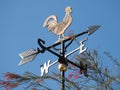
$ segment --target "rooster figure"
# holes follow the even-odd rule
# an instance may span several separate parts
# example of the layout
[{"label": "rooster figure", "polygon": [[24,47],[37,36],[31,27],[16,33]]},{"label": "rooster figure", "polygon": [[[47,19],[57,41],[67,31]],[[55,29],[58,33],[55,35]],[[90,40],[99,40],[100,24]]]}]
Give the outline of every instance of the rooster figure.
[{"label": "rooster figure", "polygon": [[66,13],[64,18],[62,22],[58,23],[58,18],[54,15],[49,16],[45,21],[43,27],[47,27],[50,32],[54,33],[54,34],[59,36],[59,40],[60,39],[64,38],[64,34],[66,30],[70,25],[72,23],[72,19],[71,14],[72,10],[71,7],[67,6],[69,7],[65,8],[65,13]]}]

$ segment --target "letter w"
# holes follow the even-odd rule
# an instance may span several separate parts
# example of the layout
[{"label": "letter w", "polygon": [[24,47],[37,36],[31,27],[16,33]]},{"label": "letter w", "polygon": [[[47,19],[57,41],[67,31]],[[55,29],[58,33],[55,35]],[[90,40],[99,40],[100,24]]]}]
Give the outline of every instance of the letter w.
[{"label": "letter w", "polygon": [[41,66],[41,76],[45,75],[44,74],[44,73],[48,73],[48,70],[50,66],[50,59],[46,64],[45,62],[43,66]]}]

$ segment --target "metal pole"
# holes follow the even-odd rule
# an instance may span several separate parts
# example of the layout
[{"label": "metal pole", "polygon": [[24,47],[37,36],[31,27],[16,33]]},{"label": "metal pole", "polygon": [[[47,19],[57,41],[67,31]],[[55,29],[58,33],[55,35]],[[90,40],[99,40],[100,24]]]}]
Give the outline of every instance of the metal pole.
[{"label": "metal pole", "polygon": [[[65,90],[65,79],[64,79],[65,78],[65,71],[63,71],[61,72],[61,79],[62,79],[62,83],[61,83],[62,84],[61,90]],[[63,58],[64,58],[63,60],[65,59],[65,42],[63,41],[61,42],[61,52],[60,52]],[[65,62],[65,61],[62,61]],[[63,64],[64,64],[64,63]]]},{"label": "metal pole", "polygon": [[64,80],[65,75],[65,71],[62,71],[61,73],[62,81],[62,85],[61,90],[65,90],[65,78]]}]

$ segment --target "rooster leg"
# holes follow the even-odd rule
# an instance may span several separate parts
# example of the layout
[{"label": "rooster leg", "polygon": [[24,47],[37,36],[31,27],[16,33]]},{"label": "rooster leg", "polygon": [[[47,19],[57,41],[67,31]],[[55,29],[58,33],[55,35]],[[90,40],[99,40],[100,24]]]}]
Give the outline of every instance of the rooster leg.
[{"label": "rooster leg", "polygon": [[62,38],[64,38],[64,34],[62,34]]},{"label": "rooster leg", "polygon": [[62,39],[61,38],[61,35],[59,35],[58,40]]},{"label": "rooster leg", "polygon": [[58,40],[64,40],[65,38],[64,34],[60,34],[62,35],[59,35]]},{"label": "rooster leg", "polygon": [[63,35],[62,34],[58,36],[60,37],[58,38],[59,40],[63,39]]}]

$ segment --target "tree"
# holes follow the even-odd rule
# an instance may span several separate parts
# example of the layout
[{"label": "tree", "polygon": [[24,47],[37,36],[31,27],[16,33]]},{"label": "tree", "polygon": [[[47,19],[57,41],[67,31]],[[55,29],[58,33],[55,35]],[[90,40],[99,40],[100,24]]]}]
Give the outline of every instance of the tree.
[{"label": "tree", "polygon": [[[75,55],[75,56],[72,61],[78,65],[79,65],[80,68],[78,68],[73,65],[69,64],[68,67],[68,72],[69,70],[68,76],[65,77],[66,84],[65,82],[65,84],[66,90],[119,90],[120,86],[120,72],[118,71],[120,68],[120,63],[116,58],[115,60],[109,52],[104,52],[104,53],[108,58],[108,60],[107,61],[103,60],[99,57],[98,52],[95,50],[92,51],[89,51],[81,54],[79,55]],[[4,74],[5,78],[2,80],[0,80],[0,87],[2,88],[6,88],[6,90],[7,90],[18,87],[18,86],[26,84],[28,85],[23,89],[27,90],[31,89],[32,90],[52,90],[51,87],[47,87],[46,83],[45,82],[49,79],[56,82],[61,83],[61,76],[59,73],[53,72],[49,76],[49,74],[42,77],[40,75],[36,75],[30,72],[26,72],[22,75],[15,74],[13,73],[8,72]],[[113,71],[113,68],[111,69],[110,65],[106,66],[103,64],[108,62],[109,59],[109,64],[114,65],[115,69]],[[112,74],[111,72],[112,70]]]}]

